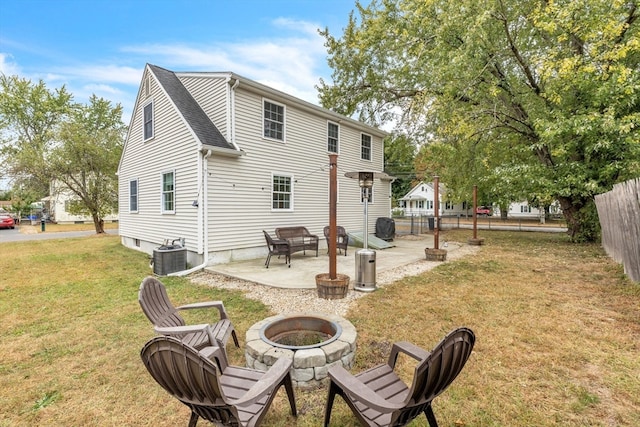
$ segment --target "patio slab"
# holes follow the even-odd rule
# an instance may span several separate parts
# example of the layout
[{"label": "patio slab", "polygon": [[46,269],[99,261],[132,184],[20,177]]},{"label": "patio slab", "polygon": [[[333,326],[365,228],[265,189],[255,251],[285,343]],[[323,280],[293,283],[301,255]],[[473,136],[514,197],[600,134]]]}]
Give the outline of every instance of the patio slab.
[{"label": "patio slab", "polygon": [[[321,248],[317,257],[308,253],[304,255],[300,252],[292,255],[290,268],[285,264],[284,259],[272,258],[269,268],[265,268],[264,262],[267,257],[251,260],[239,261],[207,267],[206,271],[278,288],[301,289],[316,289],[315,278],[316,274],[329,273],[329,258],[325,248]],[[425,259],[424,248],[433,246],[433,235],[411,235],[409,236],[401,236],[393,240],[394,247],[376,251],[376,274]],[[356,252],[361,248],[348,247],[348,255],[337,254],[337,273],[348,275],[351,279],[351,288],[355,279]],[[456,250],[459,246],[449,244],[448,251]]]}]

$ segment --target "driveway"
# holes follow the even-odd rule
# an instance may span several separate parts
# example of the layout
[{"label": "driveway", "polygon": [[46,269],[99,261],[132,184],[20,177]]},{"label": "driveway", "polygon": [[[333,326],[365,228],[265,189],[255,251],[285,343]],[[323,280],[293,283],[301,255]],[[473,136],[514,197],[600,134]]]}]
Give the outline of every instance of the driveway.
[{"label": "driveway", "polygon": [[[16,226],[16,229],[0,229],[0,243],[9,242],[27,241],[38,240],[59,239],[88,236],[96,234],[94,230],[88,231],[55,232],[22,233],[20,231],[20,226]],[[114,229],[110,230],[106,230],[107,233],[117,235],[118,233],[118,229]]]}]

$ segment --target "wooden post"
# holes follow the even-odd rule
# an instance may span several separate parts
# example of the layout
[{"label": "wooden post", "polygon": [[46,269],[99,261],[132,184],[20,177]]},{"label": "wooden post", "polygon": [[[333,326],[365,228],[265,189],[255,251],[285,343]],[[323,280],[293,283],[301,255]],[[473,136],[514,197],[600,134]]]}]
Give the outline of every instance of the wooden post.
[{"label": "wooden post", "polygon": [[439,250],[439,228],[438,224],[439,214],[439,176],[435,175],[434,178],[434,248]]},{"label": "wooden post", "polygon": [[474,185],[473,190],[473,239],[477,239],[477,185]]},{"label": "wooden post", "polygon": [[337,154],[329,154],[330,168],[330,177],[329,200],[330,207],[329,218],[329,276],[332,280],[337,278],[337,261],[336,257],[337,253],[337,186]]}]

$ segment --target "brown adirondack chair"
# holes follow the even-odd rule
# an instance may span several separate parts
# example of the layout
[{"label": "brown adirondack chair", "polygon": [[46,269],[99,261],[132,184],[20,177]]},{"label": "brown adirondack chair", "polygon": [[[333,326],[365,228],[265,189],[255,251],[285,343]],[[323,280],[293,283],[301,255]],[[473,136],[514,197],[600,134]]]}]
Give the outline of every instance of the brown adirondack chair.
[{"label": "brown adirondack chair", "polygon": [[281,385],[285,387],[288,397],[292,415],[297,416],[294,393],[290,373],[291,359],[281,358],[266,372],[228,365],[223,350],[218,346],[207,347],[199,351],[172,336],[157,336],[148,342],[141,351],[141,358],[150,375],[169,393],[191,409],[189,427],[195,427],[200,417],[217,425],[230,426],[259,426]]},{"label": "brown adirondack chair", "polygon": [[[330,385],[325,411],[324,427],[328,426],[335,395],[341,395],[363,426],[404,426],[423,412],[431,427],[437,427],[437,422],[431,406],[432,400],[440,394],[450,385],[460,372],[471,354],[475,341],[475,334],[469,328],[459,328],[449,333],[430,353],[408,342],[398,342],[393,345],[387,364],[380,365],[354,376],[347,371],[340,365],[333,366],[329,369]],[[417,360],[411,387],[407,386],[394,371],[397,358],[401,351]]]},{"label": "brown adirondack chair", "polygon": [[267,243],[269,253],[265,263],[266,268],[269,268],[270,258],[271,260],[272,255],[285,255],[285,261],[290,269],[291,265],[291,250],[290,243],[283,239],[273,239],[267,232],[263,230],[264,235]]},{"label": "brown adirondack chair", "polygon": [[[344,255],[347,256],[348,240],[348,236],[344,227],[340,226],[336,226],[336,233],[337,237],[336,248],[344,251]],[[329,237],[330,227],[326,225],[323,230],[324,235],[328,246],[329,246]]]},{"label": "brown adirondack chair", "polygon": [[[225,346],[231,335],[236,347],[240,347],[236,332],[227,314],[222,301],[212,301],[187,304],[175,308],[169,299],[164,284],[154,277],[149,276],[142,281],[139,290],[138,300],[143,311],[154,326],[154,330],[159,334],[176,336],[189,345],[197,349],[213,345],[217,345],[219,341]],[[209,324],[186,325],[185,321],[179,313],[179,310],[198,309],[215,308],[219,313],[219,320]]]}]

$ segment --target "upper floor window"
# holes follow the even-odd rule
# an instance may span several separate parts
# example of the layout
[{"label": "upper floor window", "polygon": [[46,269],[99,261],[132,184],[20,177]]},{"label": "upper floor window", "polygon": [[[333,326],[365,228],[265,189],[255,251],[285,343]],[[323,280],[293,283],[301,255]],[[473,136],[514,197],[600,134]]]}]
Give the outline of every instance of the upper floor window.
[{"label": "upper floor window", "polygon": [[167,172],[162,174],[162,213],[175,213],[175,171]]},{"label": "upper floor window", "polygon": [[138,212],[138,179],[134,179],[129,181],[129,212]]},{"label": "upper floor window", "polygon": [[364,160],[371,160],[371,136],[366,134],[361,134],[361,159]]},{"label": "upper floor window", "polygon": [[339,125],[335,123],[328,122],[327,133],[327,151],[334,153],[338,153],[339,133]]},{"label": "upper floor window", "polygon": [[285,108],[284,105],[274,103],[270,101],[264,100],[263,105],[264,129],[263,137],[273,139],[284,141]]},{"label": "upper floor window", "polygon": [[272,210],[292,210],[292,197],[293,193],[292,180],[292,176],[282,175],[272,175]]},{"label": "upper floor window", "polygon": [[521,205],[521,213],[531,213],[531,207],[527,205]]},{"label": "upper floor window", "polygon": [[154,135],[154,121],[153,106],[153,102],[150,102],[144,106],[143,113],[143,124],[144,140],[152,139]]}]

